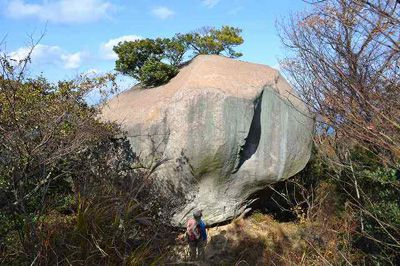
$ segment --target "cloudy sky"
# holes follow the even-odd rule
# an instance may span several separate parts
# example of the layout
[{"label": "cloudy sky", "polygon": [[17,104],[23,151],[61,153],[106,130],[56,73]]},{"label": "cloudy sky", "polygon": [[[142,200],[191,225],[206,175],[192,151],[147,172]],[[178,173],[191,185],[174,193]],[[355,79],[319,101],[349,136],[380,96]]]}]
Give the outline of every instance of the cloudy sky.
[{"label": "cloudy sky", "polygon": [[32,39],[37,40],[44,31],[44,36],[32,55],[32,63],[30,70],[32,74],[42,73],[52,81],[73,77],[78,73],[90,71],[100,72],[113,70],[116,55],[112,52],[112,47],[120,41],[127,40],[134,40],[138,38],[171,37],[177,32],[184,33],[206,26],[214,26],[229,25],[242,28],[245,42],[239,49],[244,55],[240,60],[262,63],[277,67],[278,58],[284,53],[274,25],[276,20],[287,16],[292,12],[300,11],[305,8],[305,4],[300,0],[140,0],[0,0],[0,40],[5,40],[1,49],[16,59],[23,57],[27,52],[27,47]]}]

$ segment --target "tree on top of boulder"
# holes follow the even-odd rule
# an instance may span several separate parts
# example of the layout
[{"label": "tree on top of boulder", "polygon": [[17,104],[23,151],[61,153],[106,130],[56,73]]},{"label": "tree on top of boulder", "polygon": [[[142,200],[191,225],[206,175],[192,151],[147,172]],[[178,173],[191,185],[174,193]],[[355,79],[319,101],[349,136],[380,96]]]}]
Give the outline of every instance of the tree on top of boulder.
[{"label": "tree on top of boulder", "polygon": [[136,79],[145,87],[152,87],[161,85],[168,82],[172,78],[179,72],[179,68],[184,59],[189,60],[198,55],[203,54],[225,55],[232,58],[236,58],[243,55],[233,49],[244,42],[240,34],[242,30],[240,29],[228,26],[224,26],[220,29],[210,28],[203,28],[195,32],[184,34],[177,34],[172,38],[143,39],[139,40],[122,42],[113,48],[114,51],[118,56],[115,69],[123,74],[128,75]]},{"label": "tree on top of boulder", "polygon": [[231,58],[236,58],[242,56],[242,53],[236,52],[233,48],[236,46],[241,45],[244,41],[240,34],[241,34],[242,30],[241,29],[228,26],[224,26],[220,29],[210,28],[205,27],[195,32],[190,33],[182,35],[176,35],[191,49],[192,49],[195,55],[204,54],[226,55]]},{"label": "tree on top of boulder", "polygon": [[161,61],[163,58],[164,49],[162,43],[163,45],[163,40],[159,38],[154,40],[152,39],[141,39],[139,40],[120,43],[112,49],[118,54],[118,59],[116,62],[116,70],[121,72],[121,73],[129,75],[136,79],[140,80],[140,70],[145,64],[147,60],[154,60]]}]

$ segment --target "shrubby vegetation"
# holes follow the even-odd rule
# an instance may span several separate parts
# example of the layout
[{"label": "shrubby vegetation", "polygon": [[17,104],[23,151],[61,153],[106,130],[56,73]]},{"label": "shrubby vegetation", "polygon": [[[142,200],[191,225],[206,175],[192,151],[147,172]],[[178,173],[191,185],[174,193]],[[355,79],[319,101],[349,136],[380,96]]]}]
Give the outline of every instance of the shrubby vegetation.
[{"label": "shrubby vegetation", "polygon": [[[351,0],[327,0],[325,1],[311,1],[312,9],[309,13],[293,16],[289,22],[280,25],[282,41],[289,48],[291,56],[281,62],[287,76],[304,101],[317,118],[315,140],[316,156],[317,160],[311,163],[313,171],[308,173],[308,178],[300,182],[308,195],[323,182],[332,184],[331,193],[335,193],[337,204],[330,214],[337,217],[354,217],[355,227],[347,233],[351,244],[348,248],[352,254],[359,254],[357,260],[351,263],[369,264],[396,265],[400,263],[400,103],[400,45],[400,6],[397,1]],[[314,183],[312,187],[307,185],[311,177]],[[310,208],[312,201],[308,200],[305,205]]]},{"label": "shrubby vegetation", "polygon": [[399,172],[396,168],[384,166],[369,152],[358,146],[349,148],[350,165],[338,161],[332,162],[320,151],[315,150],[313,158],[302,172],[290,180],[274,185],[270,187],[270,198],[264,199],[271,203],[269,208],[278,220],[295,221],[311,230],[308,234],[312,234],[317,238],[322,238],[324,244],[319,247],[322,255],[330,248],[325,245],[331,241],[335,242],[335,249],[329,252],[335,257],[335,261],[323,256],[318,259],[327,260],[334,265],[346,263],[368,265],[380,264],[385,265],[397,265],[399,261],[400,247],[398,242],[400,238],[399,232],[400,206]]},{"label": "shrubby vegetation", "polygon": [[[25,75],[29,57],[19,62],[12,61],[4,53],[0,59],[0,242],[0,265],[18,265],[31,264],[46,265],[67,264],[71,265],[130,264],[158,261],[161,257],[161,247],[154,246],[152,240],[158,238],[162,230],[157,230],[157,221],[153,220],[152,210],[146,209],[142,203],[145,198],[140,192],[142,176],[149,176],[147,168],[132,169],[136,158],[130,151],[130,146],[126,140],[114,138],[121,132],[117,125],[99,121],[99,106],[87,105],[86,96],[94,91],[107,95],[115,90],[114,75],[107,75],[89,78],[85,76],[69,81],[61,81],[56,84],[51,84],[41,77],[28,79]],[[164,238],[156,244],[162,245]]]},{"label": "shrubby vegetation", "polygon": [[189,60],[198,55],[203,54],[213,54],[218,55],[222,54],[234,58],[240,57],[242,54],[234,50],[234,47],[243,43],[243,39],[240,34],[241,30],[237,28],[224,26],[220,29],[210,28],[204,28],[195,32],[184,34],[177,34],[172,38],[143,39],[139,40],[120,43],[113,48],[118,56],[115,69],[136,79],[144,86],[151,87],[161,85],[167,82],[179,72],[179,68],[184,59]]}]

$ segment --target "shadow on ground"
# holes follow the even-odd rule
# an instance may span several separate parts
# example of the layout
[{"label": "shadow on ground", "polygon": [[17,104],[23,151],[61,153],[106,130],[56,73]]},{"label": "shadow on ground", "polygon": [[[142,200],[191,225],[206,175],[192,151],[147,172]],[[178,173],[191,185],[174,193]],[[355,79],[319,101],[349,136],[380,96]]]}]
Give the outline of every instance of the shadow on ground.
[{"label": "shadow on ground", "polygon": [[291,246],[291,240],[286,234],[291,231],[291,228],[284,229],[272,222],[268,216],[267,220],[263,217],[264,221],[255,223],[254,220],[245,219],[235,220],[230,224],[209,229],[209,240],[206,248],[204,260],[196,262],[188,261],[188,251],[184,241],[181,245],[177,253],[180,254],[181,260],[172,265],[266,265],[288,265],[280,258],[284,257],[286,247]]}]

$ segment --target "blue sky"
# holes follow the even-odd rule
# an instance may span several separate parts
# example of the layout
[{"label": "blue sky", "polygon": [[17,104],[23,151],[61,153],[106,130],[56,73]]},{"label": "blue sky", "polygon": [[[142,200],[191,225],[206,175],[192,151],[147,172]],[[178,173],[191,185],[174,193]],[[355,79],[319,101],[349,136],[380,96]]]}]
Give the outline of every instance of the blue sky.
[{"label": "blue sky", "polygon": [[178,32],[183,33],[198,29],[204,26],[213,26],[230,25],[243,29],[244,44],[237,49],[244,54],[241,60],[266,64],[277,68],[279,57],[283,56],[283,49],[277,34],[274,21],[288,16],[292,12],[301,11],[306,7],[302,0],[148,0],[0,0],[0,39],[6,39],[2,50],[16,58],[23,56],[32,35],[35,40],[45,31],[45,35],[36,49],[32,57],[31,73],[35,75],[41,72],[52,81],[73,77],[78,73],[90,71],[102,72],[113,70],[114,66],[115,56],[112,52],[112,46],[120,40],[132,40],[136,38],[169,37]]}]

